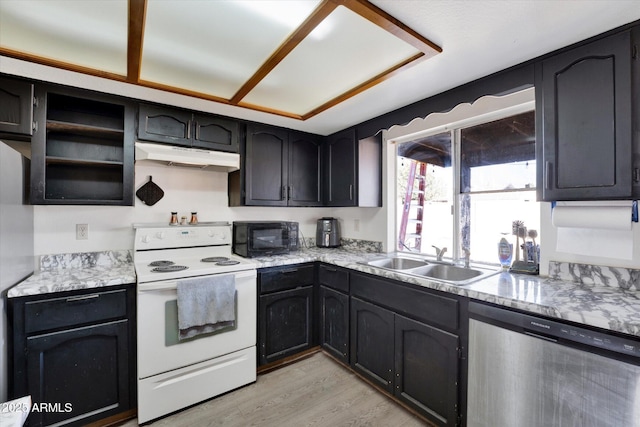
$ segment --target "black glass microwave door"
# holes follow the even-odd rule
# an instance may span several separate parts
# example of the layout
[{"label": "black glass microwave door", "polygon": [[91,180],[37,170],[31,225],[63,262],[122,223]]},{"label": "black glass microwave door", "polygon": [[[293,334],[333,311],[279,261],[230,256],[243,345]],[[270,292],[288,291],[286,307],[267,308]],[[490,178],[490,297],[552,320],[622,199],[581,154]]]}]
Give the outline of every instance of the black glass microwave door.
[{"label": "black glass microwave door", "polygon": [[254,228],[251,234],[251,249],[263,251],[272,250],[276,250],[285,249],[287,246],[287,241],[286,230],[279,228],[260,229]]}]

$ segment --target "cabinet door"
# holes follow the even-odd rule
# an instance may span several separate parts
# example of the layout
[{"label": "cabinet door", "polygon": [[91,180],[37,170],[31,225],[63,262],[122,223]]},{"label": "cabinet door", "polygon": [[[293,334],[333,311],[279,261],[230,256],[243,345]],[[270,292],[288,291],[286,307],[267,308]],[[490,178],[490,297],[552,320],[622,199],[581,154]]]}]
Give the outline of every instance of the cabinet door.
[{"label": "cabinet door", "polygon": [[83,425],[130,409],[129,376],[136,374],[129,371],[129,362],[127,333],[128,320],[114,322],[31,337],[26,340],[28,381],[29,392],[34,403],[45,403],[51,405],[57,405],[53,411],[32,412],[29,418],[31,426],[49,425],[72,419],[76,419],[71,425]]},{"label": "cabinet door", "polygon": [[195,115],[194,119],[192,123],[193,129],[193,147],[201,148],[211,150],[234,152],[239,152],[239,129],[238,122],[229,119],[206,115]]},{"label": "cabinet door", "polygon": [[542,82],[536,81],[538,112],[543,113],[542,136],[543,159],[539,162],[543,200],[578,200],[618,198],[632,196],[632,128],[631,39],[628,31],[571,50],[543,61],[542,70],[538,75]]},{"label": "cabinet door", "polygon": [[356,166],[356,149],[357,145],[355,129],[351,129],[339,133],[329,138],[325,146],[325,156],[326,160],[325,177],[325,204],[328,206],[357,206],[356,181],[357,173]]},{"label": "cabinet door", "polygon": [[321,285],[319,293],[321,323],[320,338],[322,347],[338,359],[347,364],[349,363],[349,296]]},{"label": "cabinet door", "polygon": [[192,146],[192,129],[191,125],[192,113],[175,109],[164,108],[145,104],[140,104],[139,108],[138,123],[138,138],[142,140],[164,143],[175,145],[188,146]]},{"label": "cabinet door", "polygon": [[458,416],[458,387],[459,379],[458,336],[401,316],[395,315],[395,394],[398,398],[419,411],[438,425],[454,426],[457,422]]},{"label": "cabinet door", "polygon": [[33,84],[12,79],[0,78],[0,133],[4,133],[28,135],[32,135],[33,131],[33,114],[34,88]]},{"label": "cabinet door", "polygon": [[286,130],[258,125],[248,125],[246,138],[245,181],[245,205],[272,206],[286,206],[287,202],[286,196],[288,177],[288,135]]},{"label": "cabinet door", "polygon": [[259,336],[258,340],[259,350],[259,365],[270,363],[310,348],[313,344],[313,287],[309,286],[261,296],[259,300]]},{"label": "cabinet door", "polygon": [[351,344],[350,356],[352,368],[369,379],[372,383],[376,384],[390,393],[393,393],[394,345],[394,314],[390,311],[356,298],[351,297],[351,320],[350,324],[351,332],[350,340]]},{"label": "cabinet door", "polygon": [[289,150],[288,203],[289,206],[322,206],[321,180],[321,139],[314,135],[291,132],[289,134]]}]

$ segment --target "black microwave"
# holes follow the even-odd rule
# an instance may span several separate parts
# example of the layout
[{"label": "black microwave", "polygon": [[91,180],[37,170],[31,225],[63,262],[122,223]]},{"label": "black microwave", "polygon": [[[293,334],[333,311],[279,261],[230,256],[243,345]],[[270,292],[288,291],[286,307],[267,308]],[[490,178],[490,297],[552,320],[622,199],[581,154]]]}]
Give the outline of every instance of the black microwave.
[{"label": "black microwave", "polygon": [[284,254],[298,250],[298,222],[278,221],[269,222],[263,221],[235,221],[233,224],[233,241],[232,248],[234,253],[241,256],[250,258],[271,255]]}]

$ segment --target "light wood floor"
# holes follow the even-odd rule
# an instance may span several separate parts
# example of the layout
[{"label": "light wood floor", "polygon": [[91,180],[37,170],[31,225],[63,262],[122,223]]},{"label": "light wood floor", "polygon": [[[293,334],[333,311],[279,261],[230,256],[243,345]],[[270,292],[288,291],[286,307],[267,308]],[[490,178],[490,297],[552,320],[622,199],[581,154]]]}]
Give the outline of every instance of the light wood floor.
[{"label": "light wood floor", "polygon": [[[324,354],[318,353],[286,367],[259,376],[255,383],[159,420],[147,425],[152,427],[169,426],[176,427],[233,426],[276,426],[280,427],[297,426],[381,426],[406,427],[427,425],[418,418],[360,379],[348,370]],[[138,427],[135,419],[119,425],[122,427]]]}]

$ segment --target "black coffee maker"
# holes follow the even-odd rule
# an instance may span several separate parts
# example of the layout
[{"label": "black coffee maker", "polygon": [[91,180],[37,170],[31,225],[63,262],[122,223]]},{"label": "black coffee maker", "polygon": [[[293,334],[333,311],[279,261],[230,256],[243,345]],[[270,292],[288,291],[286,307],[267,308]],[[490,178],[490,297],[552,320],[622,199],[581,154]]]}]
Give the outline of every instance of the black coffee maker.
[{"label": "black coffee maker", "polygon": [[336,247],[340,246],[340,233],[338,220],[336,218],[324,217],[317,220],[316,241],[316,247]]}]

